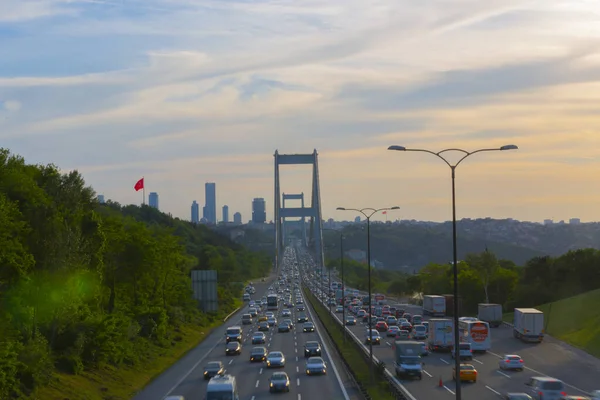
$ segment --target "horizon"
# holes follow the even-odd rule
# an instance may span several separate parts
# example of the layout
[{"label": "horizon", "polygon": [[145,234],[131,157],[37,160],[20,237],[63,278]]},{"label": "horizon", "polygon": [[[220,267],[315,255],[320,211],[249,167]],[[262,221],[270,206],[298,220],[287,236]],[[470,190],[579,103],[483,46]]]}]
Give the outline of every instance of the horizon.
[{"label": "horizon", "polygon": [[[402,207],[387,218],[443,222],[451,218],[450,170],[431,155],[386,151],[389,144],[438,150],[455,146],[469,150],[515,144],[520,150],[473,156],[457,169],[457,218],[508,218],[533,221],[579,219],[583,222],[600,220],[600,185],[593,185],[600,173],[599,91],[600,59],[595,38],[600,37],[600,20],[595,3],[551,0],[537,3],[524,0],[443,2],[382,1],[375,4],[353,0],[313,0],[300,4],[273,0],[206,2],[155,0],[51,0],[31,2],[5,0],[0,8],[0,39],[3,43],[0,71],[0,137],[3,146],[31,163],[54,163],[64,171],[78,170],[97,193],[122,204],[141,204],[141,194],[132,190],[136,180],[145,177],[146,191],[159,193],[161,209],[188,221],[193,200],[204,206],[204,182],[216,182],[218,216],[224,204],[248,221],[253,197],[266,200],[267,221],[273,219],[273,152],[284,154],[319,152],[322,219],[353,219],[335,207]],[[281,174],[282,192],[310,194],[310,168],[284,167]]]}]

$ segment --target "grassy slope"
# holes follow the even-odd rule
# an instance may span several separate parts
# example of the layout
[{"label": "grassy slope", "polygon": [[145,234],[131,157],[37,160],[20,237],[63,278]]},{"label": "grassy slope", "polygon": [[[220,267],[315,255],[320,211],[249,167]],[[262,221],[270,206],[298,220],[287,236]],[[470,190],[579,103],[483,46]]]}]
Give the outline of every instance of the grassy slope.
[{"label": "grassy slope", "polygon": [[[600,306],[600,289],[596,289],[579,295],[536,307],[545,313],[546,331],[549,335],[582,349],[596,357],[600,357]],[[513,313],[508,313],[503,316],[506,322],[512,323],[513,319]]]},{"label": "grassy slope", "polygon": [[[34,400],[122,400],[131,399],[135,393],[148,384],[154,377],[158,376],[188,352],[194,348],[206,338],[214,328],[224,323],[220,320],[207,327],[190,326],[182,326],[180,334],[183,340],[177,342],[173,347],[167,349],[156,347],[152,349],[153,359],[132,367],[121,366],[117,368],[110,366],[97,370],[89,370],[77,375],[55,373],[50,385],[40,388],[30,398]],[[236,304],[237,308],[242,304]]]}]

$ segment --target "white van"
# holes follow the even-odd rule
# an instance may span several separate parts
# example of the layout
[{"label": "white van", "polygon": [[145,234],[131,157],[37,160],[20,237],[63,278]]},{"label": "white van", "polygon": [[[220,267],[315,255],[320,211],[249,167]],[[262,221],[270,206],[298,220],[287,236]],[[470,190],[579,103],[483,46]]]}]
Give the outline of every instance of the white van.
[{"label": "white van", "polygon": [[207,386],[206,390],[206,394],[203,400],[239,400],[239,395],[237,387],[236,378],[231,375],[224,375],[220,376],[216,376],[210,379]]}]

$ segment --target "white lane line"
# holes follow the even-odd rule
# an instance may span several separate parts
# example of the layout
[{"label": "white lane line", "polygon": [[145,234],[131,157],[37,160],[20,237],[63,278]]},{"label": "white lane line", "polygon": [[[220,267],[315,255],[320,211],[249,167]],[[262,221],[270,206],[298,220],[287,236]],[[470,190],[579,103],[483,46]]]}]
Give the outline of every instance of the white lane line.
[{"label": "white lane line", "polygon": [[496,371],[496,372],[508,378],[511,378],[511,376],[499,370]]},{"label": "white lane line", "polygon": [[[564,381],[563,380],[563,384],[566,386],[576,390],[586,395],[590,395],[590,393],[586,391],[575,386],[569,384]],[[551,377],[551,376],[541,372],[529,367],[525,366],[524,369],[528,370],[537,374],[541,376],[547,377]],[[486,352],[490,354],[491,354],[498,358],[502,359],[503,357],[497,354],[490,351]]]},{"label": "white lane line", "polygon": [[296,368],[297,373],[299,373],[299,368],[297,365]]},{"label": "white lane line", "polygon": [[252,396],[251,400],[255,400],[255,396]]},{"label": "white lane line", "polygon": [[424,373],[431,378],[432,378],[432,375],[426,371],[424,369],[423,372]]},{"label": "white lane line", "polygon": [[203,355],[181,379],[170,389],[169,390],[163,397],[167,397],[196,369],[217,346],[221,343],[222,339],[219,339],[210,349],[208,352]]},{"label": "white lane line", "polygon": [[296,362],[300,361],[299,360],[298,356],[296,356]]},{"label": "white lane line", "polygon": [[298,345],[296,341],[294,344],[296,347]]},{"label": "white lane line", "polygon": [[297,386],[300,386],[300,380],[301,379],[297,378]]},{"label": "white lane line", "polygon": [[231,365],[233,361],[233,359],[229,361],[230,366]]},{"label": "white lane line", "polygon": [[298,394],[298,400],[301,400],[301,394]]},{"label": "white lane line", "polygon": [[262,374],[263,372],[263,368],[260,368],[259,374]]},{"label": "white lane line", "polygon": [[473,361],[478,363],[482,365],[484,364],[484,363],[474,358]]},{"label": "white lane line", "polygon": [[259,380],[257,380],[256,383],[255,387],[257,388],[259,385]]},{"label": "white lane line", "polygon": [[486,385],[485,387],[489,390],[496,394],[500,396],[501,396],[503,395],[489,386]]},{"label": "white lane line", "polygon": [[384,342],[387,344],[385,345],[391,346],[391,345],[388,341]]},{"label": "white lane line", "polygon": [[296,354],[298,351],[298,349],[296,347],[295,350]]},{"label": "white lane line", "polygon": [[441,361],[448,365],[450,364],[448,361],[442,358],[439,358]]},{"label": "white lane line", "polygon": [[453,395],[455,395],[455,392],[451,390],[451,389],[444,385],[443,387],[449,392]]}]

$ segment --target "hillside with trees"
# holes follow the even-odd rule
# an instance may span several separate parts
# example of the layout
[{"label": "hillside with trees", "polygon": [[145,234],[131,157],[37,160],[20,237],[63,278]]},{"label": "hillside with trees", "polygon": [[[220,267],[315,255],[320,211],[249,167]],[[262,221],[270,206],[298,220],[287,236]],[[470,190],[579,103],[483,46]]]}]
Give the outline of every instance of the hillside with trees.
[{"label": "hillside with trees", "polygon": [[[92,372],[98,377],[107,370],[123,375],[129,370],[150,370],[156,358],[172,355],[172,350],[185,340],[190,347],[200,339],[200,330],[207,330],[240,304],[242,284],[229,284],[269,275],[272,261],[268,255],[251,252],[206,228],[175,219],[146,206],[122,206],[116,203],[99,204],[93,191],[78,172],[62,173],[55,165],[28,165],[23,158],[13,155],[6,148],[0,150],[0,309],[0,398],[51,398],[35,394],[51,386],[67,388],[60,380]],[[203,314],[192,296],[190,274],[192,269],[216,269],[219,275],[219,313]],[[111,382],[99,382],[103,398],[129,398],[132,394],[119,396],[111,392]],[[85,393],[90,398],[101,398],[99,393]],[[142,384],[152,376],[145,376],[137,380]]]}]

